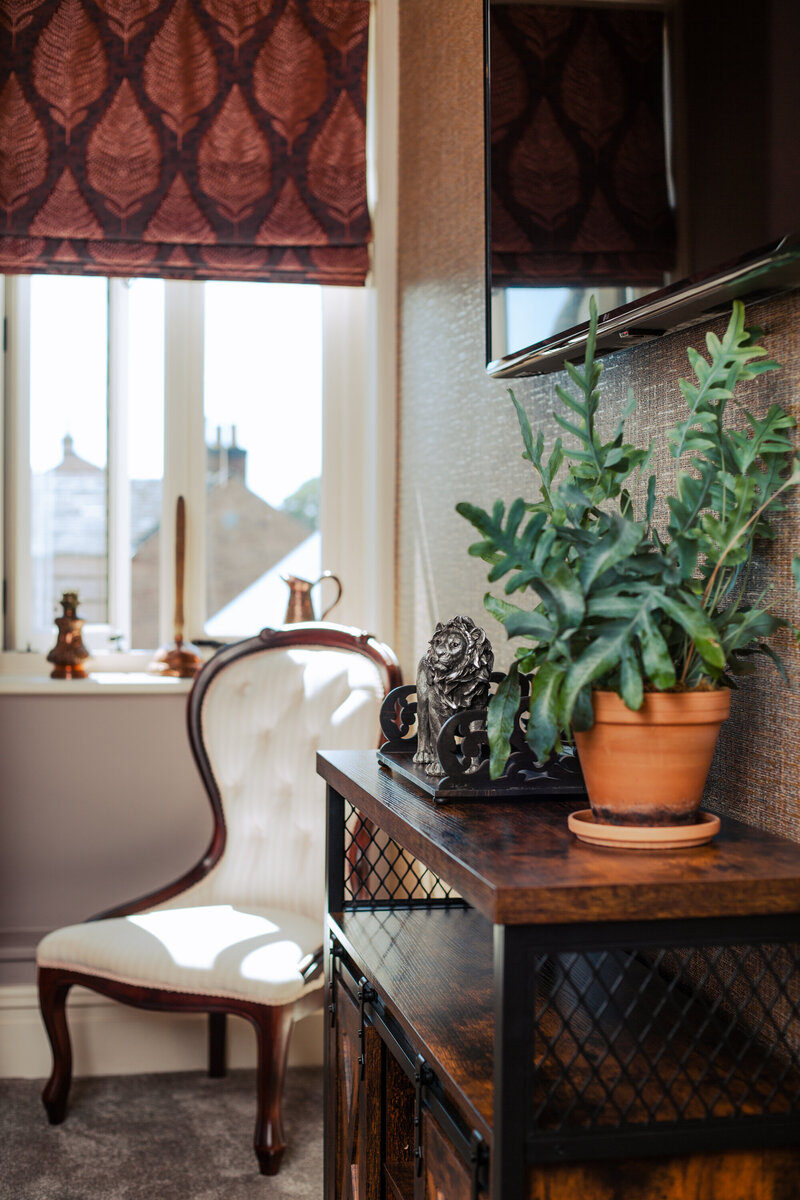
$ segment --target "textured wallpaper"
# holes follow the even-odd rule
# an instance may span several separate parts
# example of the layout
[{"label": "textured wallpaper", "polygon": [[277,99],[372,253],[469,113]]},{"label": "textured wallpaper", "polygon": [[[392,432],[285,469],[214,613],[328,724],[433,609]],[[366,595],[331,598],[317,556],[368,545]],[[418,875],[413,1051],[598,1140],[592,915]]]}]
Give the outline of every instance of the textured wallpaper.
[{"label": "textured wallpaper", "polygon": [[[521,458],[518,425],[504,384],[485,376],[482,49],[482,7],[479,0],[404,0],[400,7],[400,368],[397,649],[409,678],[437,620],[463,612],[484,623],[494,642],[499,665],[506,666],[510,656],[502,629],[484,611],[485,565],[467,556],[473,530],[453,510],[461,498],[484,505],[533,493],[532,470]],[[734,696],[732,715],[723,730],[709,785],[708,805],[800,841],[800,657],[787,638],[783,639],[791,689],[767,665]],[[668,486],[675,469],[663,436],[682,413],[677,379],[689,373],[686,345],[702,346],[706,328],[698,326],[607,358],[603,378],[604,415],[613,424],[631,385],[639,401],[627,428],[632,441],[656,440],[655,468]],[[785,369],[748,386],[747,404],[758,411],[777,401],[800,417],[800,294],[750,306],[747,317],[764,328],[764,344]],[[776,602],[800,624],[800,609],[790,581],[789,558],[800,551],[797,501],[779,520],[779,537],[766,551],[760,569],[764,583],[774,586]],[[516,381],[514,388],[533,421],[552,440],[558,431],[551,417],[557,375]],[[721,333],[724,317],[709,326]]]}]

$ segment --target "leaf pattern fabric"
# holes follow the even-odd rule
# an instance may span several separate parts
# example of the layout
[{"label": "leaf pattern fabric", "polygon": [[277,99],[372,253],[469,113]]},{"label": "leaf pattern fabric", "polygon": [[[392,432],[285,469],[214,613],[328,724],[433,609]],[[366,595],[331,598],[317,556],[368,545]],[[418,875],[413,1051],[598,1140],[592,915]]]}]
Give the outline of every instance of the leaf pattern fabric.
[{"label": "leaf pattern fabric", "polygon": [[240,46],[252,36],[258,21],[270,11],[272,0],[203,0],[203,5],[207,12],[214,18],[223,37],[230,42],[237,57]]},{"label": "leaf pattern fabric", "polygon": [[655,11],[492,2],[491,9],[491,229],[493,286],[545,287],[598,285],[660,285],[675,260],[675,224],[670,206],[663,128],[663,72],[662,15]]},{"label": "leaf pattern fabric", "polygon": [[45,179],[48,157],[45,133],[31,106],[26,100],[15,75],[12,73],[0,94],[0,205],[8,214],[27,201],[31,192]]},{"label": "leaf pattern fabric", "polygon": [[225,218],[235,224],[251,214],[258,198],[268,192],[271,179],[271,161],[269,147],[245,101],[237,84],[233,86],[222,109],[205,136],[198,152],[198,179],[202,191],[215,201],[220,212]]},{"label": "leaf pattern fabric", "polygon": [[11,35],[12,45],[15,41],[17,33],[21,31],[31,22],[33,11],[43,0],[5,0],[0,7],[0,22]]},{"label": "leaf pattern fabric", "polygon": [[157,137],[137,101],[129,82],[124,79],[110,105],[88,140],[86,161],[87,179],[92,188],[102,196],[107,207],[123,222],[141,207],[145,197],[158,185],[160,160]]},{"label": "leaf pattern fabric", "polygon": [[128,45],[131,39],[142,29],[147,18],[158,6],[161,0],[97,0],[99,6],[107,16],[109,27],[115,34],[123,40],[125,54],[127,54]]},{"label": "leaf pattern fabric", "polygon": [[365,122],[369,0],[2,0],[0,7],[0,273],[50,272],[190,278],[230,278],[363,285],[369,264],[370,223],[366,200]]},{"label": "leaf pattern fabric", "polygon": [[348,229],[366,212],[366,199],[359,186],[366,169],[365,147],[363,142],[352,134],[356,126],[351,99],[342,93],[310,150],[308,178],[311,191]]},{"label": "leaf pattern fabric", "polygon": [[67,0],[56,9],[37,42],[34,52],[32,77],[37,91],[49,104],[51,116],[64,128],[67,145],[70,141],[72,129],[86,118],[89,105],[99,98],[107,84],[107,66],[106,57],[96,28],[79,0]]},{"label": "leaf pattern fabric", "polygon": [[31,233],[53,238],[63,238],[65,234],[74,235],[84,238],[98,238],[102,236],[102,227],[83,198],[72,171],[67,166],[53,190],[37,213],[31,225]]},{"label": "leaf pattern fabric", "polygon": [[[276,25],[272,37],[264,45],[255,61],[253,83],[254,94],[261,108],[270,114],[273,126],[286,141],[288,152],[292,153],[294,143],[305,131],[313,114],[320,109],[327,93],[324,55],[321,47],[303,23],[294,4],[290,4]],[[306,82],[298,87],[301,80]]]},{"label": "leaf pattern fabric", "polygon": [[[177,137],[177,151],[181,150],[184,136],[198,123],[201,114],[211,103],[217,91],[218,81],[218,65],[209,40],[194,14],[188,0],[178,0],[147,51],[144,66],[144,86],[150,100],[160,109],[163,122]],[[176,72],[176,64],[180,64],[180,70]]]}]

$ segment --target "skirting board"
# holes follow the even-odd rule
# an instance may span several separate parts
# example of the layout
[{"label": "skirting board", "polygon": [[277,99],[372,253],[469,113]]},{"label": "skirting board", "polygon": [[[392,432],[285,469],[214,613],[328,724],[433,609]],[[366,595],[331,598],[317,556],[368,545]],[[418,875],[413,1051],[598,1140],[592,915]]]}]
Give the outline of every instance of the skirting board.
[{"label": "skirting board", "polygon": [[[203,1015],[154,1013],[122,1005],[84,989],[73,988],[68,1003],[69,1026],[72,1035],[74,1075],[114,1075],[207,1069],[207,1021]],[[42,1078],[49,1075],[51,1067],[50,1048],[39,1014],[37,991],[34,985],[0,986],[0,1078]],[[320,1066],[323,1059],[323,1013],[315,1013],[296,1024],[292,1038],[288,1064],[299,1066]],[[228,1064],[230,1068],[255,1067],[255,1035],[248,1022],[232,1017],[228,1022]]]}]

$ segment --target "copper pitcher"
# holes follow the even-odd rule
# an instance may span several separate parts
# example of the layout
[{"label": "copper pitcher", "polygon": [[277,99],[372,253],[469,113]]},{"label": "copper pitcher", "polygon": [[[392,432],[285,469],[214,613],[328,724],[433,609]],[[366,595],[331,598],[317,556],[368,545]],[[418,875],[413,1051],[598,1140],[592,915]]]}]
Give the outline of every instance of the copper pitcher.
[{"label": "copper pitcher", "polygon": [[330,579],[334,581],[337,587],[337,593],[335,599],[323,611],[319,619],[321,622],[341,599],[342,591],[342,584],[338,577],[329,571],[325,571],[316,581],[310,581],[290,575],[280,576],[290,589],[290,595],[284,623],[311,622],[316,621],[311,595],[312,589],[325,580]]}]

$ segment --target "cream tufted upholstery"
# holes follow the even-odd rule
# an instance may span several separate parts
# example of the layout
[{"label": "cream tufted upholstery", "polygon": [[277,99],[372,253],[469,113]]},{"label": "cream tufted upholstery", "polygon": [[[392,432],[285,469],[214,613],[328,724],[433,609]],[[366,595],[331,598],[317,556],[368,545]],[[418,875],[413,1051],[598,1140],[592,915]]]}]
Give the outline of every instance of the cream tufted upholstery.
[{"label": "cream tufted upholstery", "polygon": [[350,652],[293,648],[245,658],[227,668],[209,685],[202,711],[203,738],[222,799],[228,835],[224,857],[212,872],[178,899],[180,904],[213,904],[222,900],[246,906],[275,906],[301,913],[317,922],[320,943],[324,910],[325,793],[323,781],[316,775],[315,750],[375,746],[378,735],[378,714],[386,687],[376,663]]},{"label": "cream tufted upholstery", "polygon": [[[259,1009],[271,1007],[290,1016],[294,1005],[322,989],[322,976],[307,971],[309,961],[321,946],[324,909],[325,791],[315,768],[315,750],[366,747],[377,744],[379,707],[388,689],[400,679],[392,653],[356,632],[335,625],[287,626],[222,651],[198,674],[189,703],[190,738],[216,814],[216,833],[204,863],[161,892],[115,910],[99,919],[53,931],[42,940],[37,951],[42,1009],[54,1049],[54,1073],[43,1096],[52,1121],[63,1119],[70,1076],[59,1070],[59,1038],[68,1038],[64,1014],[49,997],[77,982],[147,1007],[182,1007],[220,1012],[239,1011],[259,1025]],[[256,1130],[256,1147],[262,1169],[272,1174],[281,1158],[273,1136],[280,1123],[274,1114]]]},{"label": "cream tufted upholstery", "polygon": [[[324,897],[325,786],[315,771],[315,750],[374,745],[378,713],[385,686],[378,666],[367,658],[338,650],[294,648],[251,655],[231,664],[208,685],[202,709],[202,735],[222,801],[227,833],[225,852],[208,876],[148,914],[119,917],[58,929],[44,938],[37,951],[38,966],[71,967],[118,981],[219,996],[244,996],[270,1003],[291,1003],[304,989],[298,963],[321,945]],[[222,951],[217,956],[199,954],[203,936],[213,937]],[[181,914],[166,914],[165,909],[181,909]],[[270,926],[259,933],[258,922]]]},{"label": "cream tufted upholstery", "polygon": [[318,921],[276,909],[241,908],[229,905],[163,908],[129,916],[64,927],[48,935],[38,947],[39,966],[74,970],[128,985],[142,985],[179,993],[201,994],[280,1005],[295,1002],[304,991],[322,985],[321,977],[306,985],[301,970],[302,960],[313,954],[320,942]]}]

